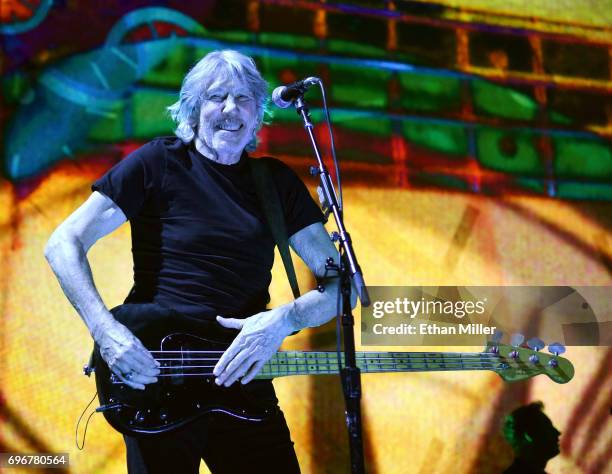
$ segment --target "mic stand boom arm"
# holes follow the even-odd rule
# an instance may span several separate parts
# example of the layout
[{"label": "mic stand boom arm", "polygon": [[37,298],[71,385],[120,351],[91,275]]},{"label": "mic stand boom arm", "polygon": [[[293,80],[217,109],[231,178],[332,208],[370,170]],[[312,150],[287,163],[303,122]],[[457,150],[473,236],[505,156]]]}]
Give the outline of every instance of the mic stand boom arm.
[{"label": "mic stand boom arm", "polygon": [[[341,258],[339,262],[327,266],[338,270],[341,280],[342,302],[342,319],[344,347],[344,366],[339,370],[345,399],[346,413],[346,420],[348,431],[351,462],[351,473],[356,474],[361,474],[365,473],[363,450],[361,415],[361,379],[360,370],[356,364],[354,330],[354,320],[351,307],[351,295],[352,283],[364,308],[370,305],[370,300],[358,262],[352,246],[351,238],[344,225],[342,211],[339,206],[334,187],[329,172],[322,159],[313,131],[314,127],[311,120],[308,107],[302,96],[298,96],[294,102],[298,114],[302,117],[305,129],[310,139],[319,166],[316,171],[320,178],[322,190],[327,201],[329,209],[334,216],[338,230],[338,236]],[[337,361],[340,369],[341,361]]]}]

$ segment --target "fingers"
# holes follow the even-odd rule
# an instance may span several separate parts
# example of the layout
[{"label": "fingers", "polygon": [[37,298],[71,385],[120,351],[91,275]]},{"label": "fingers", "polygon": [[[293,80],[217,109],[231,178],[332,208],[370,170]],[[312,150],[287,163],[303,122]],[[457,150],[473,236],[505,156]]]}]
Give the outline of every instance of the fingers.
[{"label": "fingers", "polygon": [[251,366],[251,367],[245,375],[241,380],[241,384],[246,384],[248,383],[255,378],[255,377],[259,372],[263,366],[264,365],[264,361],[260,360]]},{"label": "fingers", "polygon": [[135,373],[131,372],[126,374],[122,374],[120,377],[126,384],[133,388],[135,388],[140,390],[144,390],[146,384],[154,383],[158,380],[153,377],[149,377]]},{"label": "fingers", "polygon": [[139,372],[138,369],[132,369],[126,362],[116,364],[113,368],[112,371],[122,382],[131,387],[136,389],[143,390],[145,389],[145,384],[155,383],[158,381],[157,377]]},{"label": "fingers", "polygon": [[143,390],[146,384],[158,382],[156,376],[160,374],[159,364],[136,336],[127,328],[116,321],[114,325],[109,326],[100,337],[99,345],[101,354],[111,370],[122,382],[133,388]]},{"label": "fingers", "polygon": [[252,366],[255,361],[256,350],[252,351],[242,351],[228,363],[225,369],[215,381],[219,385],[229,386],[245,374],[248,369]]},{"label": "fingers", "polygon": [[134,389],[140,390],[144,390],[145,389],[145,385],[140,383],[136,383],[130,379],[132,379],[132,378],[131,374],[126,374],[125,376],[123,375],[118,375],[119,379],[126,385]]},{"label": "fingers", "polygon": [[146,356],[142,351],[133,351],[126,354],[128,357],[132,357],[135,362],[142,367],[142,371],[148,371],[148,373],[153,373],[158,372],[159,362],[153,359],[150,353],[143,347],[144,352],[146,352]]},{"label": "fingers", "polygon": [[240,350],[240,345],[237,338],[229,347],[223,354],[213,370],[213,374],[217,377],[215,381],[217,385],[221,385],[226,377],[224,375],[222,380],[218,377],[225,372],[227,365],[232,361],[234,357]]},{"label": "fingers", "polygon": [[244,325],[245,321],[244,319],[226,318],[217,315],[216,319],[221,325],[227,328],[236,329],[241,329]]}]

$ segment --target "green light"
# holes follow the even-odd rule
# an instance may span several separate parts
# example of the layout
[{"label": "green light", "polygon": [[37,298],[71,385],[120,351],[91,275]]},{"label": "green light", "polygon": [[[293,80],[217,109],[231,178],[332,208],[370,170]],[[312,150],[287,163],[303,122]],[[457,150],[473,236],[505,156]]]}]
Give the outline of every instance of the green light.
[{"label": "green light", "polygon": [[387,106],[387,82],[391,76],[391,73],[387,71],[352,67],[341,65],[330,64],[329,68],[332,77],[331,98],[338,102],[350,104],[355,107],[364,107],[383,108]]},{"label": "green light", "polygon": [[610,146],[603,141],[582,139],[577,139],[562,137],[556,137],[554,143],[556,152],[555,169],[556,176],[560,178],[577,178],[612,179],[612,152]]},{"label": "green light", "polygon": [[544,176],[544,169],[536,148],[537,135],[529,132],[507,131],[484,127],[477,130],[477,155],[481,164],[490,169],[506,173],[533,176]]},{"label": "green light", "polygon": [[388,53],[386,50],[366,44],[336,39],[330,39],[327,43],[327,48],[329,52],[338,53],[345,55],[355,56],[378,57],[387,57]]},{"label": "green light", "polygon": [[539,179],[531,178],[517,178],[516,183],[521,187],[535,192],[539,194],[542,194],[546,192],[546,188],[543,181]]},{"label": "green light", "polygon": [[146,75],[142,78],[141,83],[147,85],[162,87],[169,87],[179,89],[186,71],[188,71],[192,65],[191,50],[190,48],[179,47],[174,49],[172,54],[168,55],[164,60],[153,69],[146,73]]},{"label": "green light", "polygon": [[319,39],[301,35],[291,35],[276,33],[263,33],[263,32],[258,35],[259,42],[263,45],[286,48],[291,50],[298,49],[304,49],[308,50],[317,48],[319,45]]},{"label": "green light", "polygon": [[410,73],[399,73],[398,78],[402,88],[400,100],[400,105],[410,110],[429,111],[441,111],[458,110],[460,107],[460,80],[455,78],[434,76],[433,75]]},{"label": "green light", "polygon": [[504,87],[481,80],[475,80],[471,82],[474,105],[477,111],[490,115],[511,119],[520,120],[534,120],[538,107],[537,103],[532,99],[527,96],[507,87]]},{"label": "green light", "polygon": [[247,43],[251,41],[253,36],[252,32],[244,31],[233,30],[227,31],[218,31],[208,30],[208,37],[224,41],[236,42],[241,43]]},{"label": "green light", "polygon": [[117,116],[110,118],[102,118],[94,123],[91,128],[88,135],[89,140],[105,143],[114,142],[119,142],[125,140],[125,125],[124,121],[125,117],[125,111],[123,109],[114,111]]},{"label": "green light", "polygon": [[468,146],[467,137],[465,131],[462,126],[434,124],[425,124],[420,122],[404,121],[402,124],[402,130],[405,137],[412,143],[437,151],[453,155],[458,155],[465,156],[468,152]]},{"label": "green light", "polygon": [[557,196],[561,198],[572,199],[582,199],[605,200],[612,200],[612,184],[600,183],[580,183],[575,182],[571,183],[558,183],[557,188]]},{"label": "green light", "polygon": [[133,119],[132,128],[132,136],[138,138],[148,138],[161,135],[172,135],[173,123],[165,109],[177,100],[177,95],[173,93],[159,91],[148,89],[139,89],[132,95],[132,115]]}]

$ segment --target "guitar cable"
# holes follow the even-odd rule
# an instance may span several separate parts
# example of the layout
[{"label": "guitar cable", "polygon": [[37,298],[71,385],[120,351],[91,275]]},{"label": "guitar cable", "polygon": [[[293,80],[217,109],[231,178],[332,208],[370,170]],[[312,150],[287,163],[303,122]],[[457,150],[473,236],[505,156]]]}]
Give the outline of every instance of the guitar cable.
[{"label": "guitar cable", "polygon": [[82,443],[83,444],[79,445],[78,432],[79,426],[84,415],[87,410],[91,405],[97,396],[97,390],[92,398],[83,411],[79,417],[76,425],[75,434],[75,440],[76,446],[78,450],[83,450],[85,445],[86,435],[88,426],[91,418],[97,411],[97,410],[92,411],[87,419],[85,426]]}]

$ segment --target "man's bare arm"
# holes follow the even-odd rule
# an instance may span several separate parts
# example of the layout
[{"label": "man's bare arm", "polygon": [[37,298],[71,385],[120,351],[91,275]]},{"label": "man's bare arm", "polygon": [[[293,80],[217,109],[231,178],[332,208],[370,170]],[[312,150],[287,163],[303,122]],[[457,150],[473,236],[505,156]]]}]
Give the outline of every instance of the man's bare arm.
[{"label": "man's bare arm", "polygon": [[[65,294],[85,323],[94,339],[99,345],[101,354],[113,372],[134,388],[144,389],[144,384],[157,381],[154,377],[158,372],[155,362],[150,354],[126,327],[117,322],[105,306],[94,284],[90,266],[86,256],[88,251],[97,240],[115,230],[127,220],[123,211],[109,198],[98,192],[94,192],[84,203],[59,226],[51,236],[45,248],[45,255]],[[129,380],[123,378],[127,374],[131,374]]]},{"label": "man's bare arm", "polygon": [[[323,294],[317,290],[310,291],[294,301],[290,318],[297,329],[308,327],[315,327],[325,323],[336,315],[338,294],[340,279],[336,272],[330,271],[322,282],[324,289]],[[321,280],[325,275],[325,267],[327,259],[331,257],[335,263],[339,264],[339,255],[322,223],[314,223],[293,235],[290,239],[291,246],[302,259],[317,278]],[[357,299],[355,290],[351,294],[351,307],[355,307]]]},{"label": "man's bare arm", "polygon": [[[214,370],[217,384],[230,385],[240,378],[242,383],[247,383],[253,379],[266,362],[277,350],[285,337],[295,331],[308,327],[318,326],[326,322],[336,315],[339,278],[330,278],[323,282],[326,291],[312,290],[289,303],[244,319],[227,318],[217,317],[222,326],[242,330],[223,355]],[[330,257],[338,264],[338,252],[321,223],[315,223],[295,233],[290,239],[290,244],[315,275],[319,278],[324,277],[326,260]],[[353,293],[352,307],[357,302]]]}]

